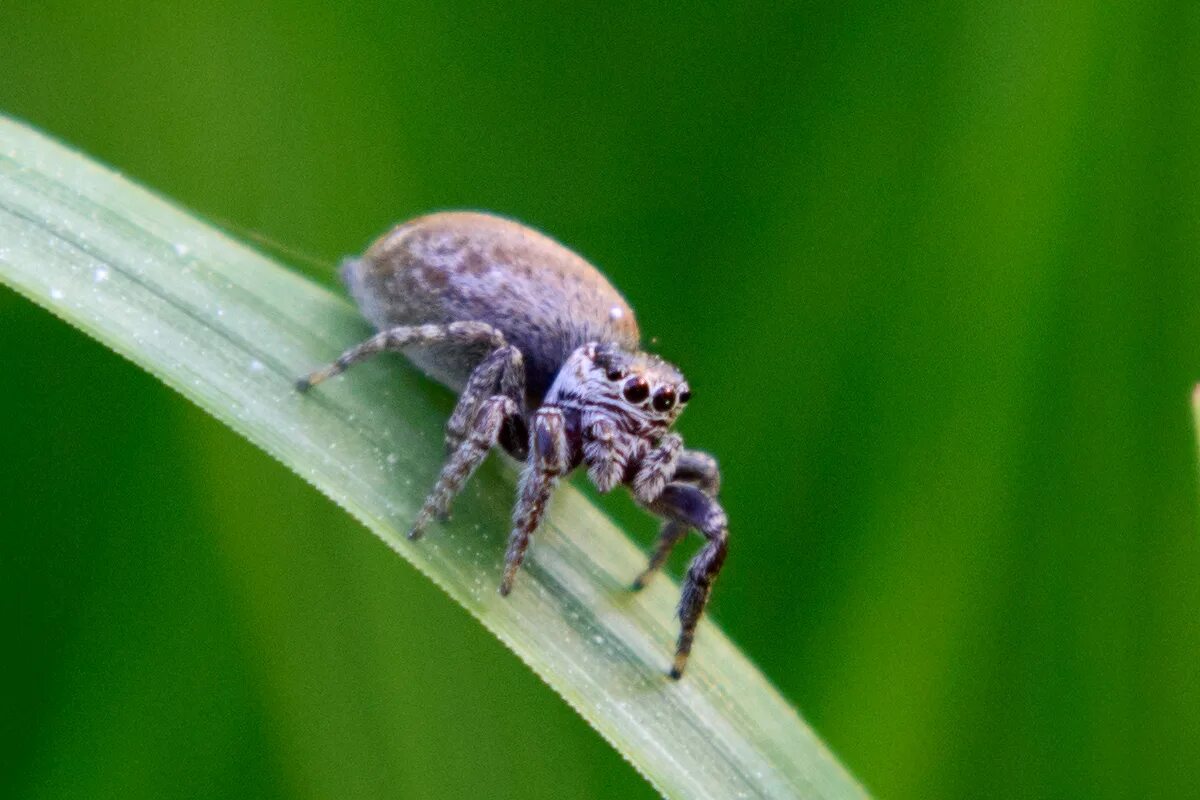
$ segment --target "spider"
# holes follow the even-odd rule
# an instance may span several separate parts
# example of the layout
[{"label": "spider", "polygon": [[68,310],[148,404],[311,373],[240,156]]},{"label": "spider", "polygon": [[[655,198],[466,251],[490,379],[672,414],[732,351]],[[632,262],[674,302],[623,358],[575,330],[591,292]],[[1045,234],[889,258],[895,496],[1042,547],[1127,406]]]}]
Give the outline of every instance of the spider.
[{"label": "spider", "polygon": [[696,628],[727,552],[727,516],[716,498],[721,478],[714,457],[686,447],[671,427],[692,395],[678,368],[639,349],[639,330],[631,308],[595,267],[556,241],[517,222],[483,213],[445,211],[400,224],[375,242],[362,257],[345,259],[340,274],[363,314],[379,333],[343,353],[336,361],[296,382],[301,392],[385,350],[402,352],[434,379],[461,393],[444,434],[449,457],[407,535],[415,541],[432,520],[447,518],[451,502],[494,445],[524,463],[499,592],[507,596],[557,482],[581,465],[602,493],[626,484],[640,505],[664,519],[653,554],[632,587],[639,590],[661,568],[675,545],[692,529],[707,540],[687,569],[678,609],[681,627],[670,676],[678,680],[686,667]]}]

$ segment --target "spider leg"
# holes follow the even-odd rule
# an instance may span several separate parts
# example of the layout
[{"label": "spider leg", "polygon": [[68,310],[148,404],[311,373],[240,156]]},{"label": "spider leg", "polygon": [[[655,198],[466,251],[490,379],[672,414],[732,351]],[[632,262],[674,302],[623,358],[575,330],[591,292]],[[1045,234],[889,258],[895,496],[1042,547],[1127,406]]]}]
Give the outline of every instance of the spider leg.
[{"label": "spider leg", "polygon": [[437,482],[421,508],[407,536],[414,540],[421,536],[426,525],[434,518],[446,515],[453,497],[459,492],[467,480],[482,462],[493,445],[495,445],[506,420],[519,415],[517,405],[511,398],[501,395],[495,395],[483,401],[472,425],[469,435],[461,441],[443,467]]},{"label": "spider leg", "polygon": [[529,445],[529,455],[520,480],[518,501],[513,514],[513,525],[508,544],[504,574],[499,589],[501,596],[510,594],[515,575],[522,562],[532,534],[540,524],[549,498],[560,477],[568,471],[569,461],[564,415],[559,408],[547,407],[538,410],[534,415]]},{"label": "spider leg", "polygon": [[[717,460],[707,453],[696,450],[683,450],[675,464],[671,481],[694,485],[707,495],[715,498],[720,484],[720,475]],[[674,519],[668,519],[661,527],[654,551],[647,567],[634,581],[632,587],[635,591],[643,588],[658,570],[664,565],[673,549],[684,537],[690,528],[687,523]]]},{"label": "spider leg", "polygon": [[523,412],[525,401],[525,376],[523,359],[519,350],[510,344],[493,351],[475,366],[446,426],[445,440],[448,453],[453,453],[467,435],[481,405],[487,398],[496,394],[499,387],[499,394],[511,398],[517,406],[519,412]]},{"label": "spider leg", "polygon": [[682,483],[670,483],[650,506],[652,510],[670,519],[696,529],[708,540],[690,564],[685,577],[678,609],[681,628],[670,676],[676,680],[682,675],[691,650],[696,627],[708,601],[712,585],[724,562],[727,550],[728,526],[726,514],[718,502],[696,486]]},{"label": "spider leg", "polygon": [[644,455],[637,464],[632,483],[632,487],[635,497],[644,504],[652,502],[661,492],[667,483],[676,474],[678,461],[683,450],[683,440],[677,433],[668,433],[662,437],[657,446]]},{"label": "spider leg", "polygon": [[635,591],[641,590],[656,573],[661,569],[668,559],[674,547],[685,537],[689,530],[689,525],[676,520],[668,520],[661,526],[654,551],[645,570],[635,578],[631,588]]},{"label": "spider leg", "polygon": [[623,447],[618,446],[618,430],[612,419],[606,415],[585,415],[583,423],[583,459],[587,465],[589,477],[601,493],[607,493],[619,485],[625,473],[627,453]]},{"label": "spider leg", "polygon": [[304,392],[327,379],[343,372],[354,364],[386,351],[401,351],[409,347],[451,343],[466,345],[477,344],[489,344],[494,348],[503,348],[506,343],[502,333],[487,323],[463,321],[440,325],[401,326],[384,330],[346,351],[332,363],[298,380],[295,387],[300,391]]},{"label": "spider leg", "polygon": [[688,450],[681,452],[672,481],[694,484],[710,497],[715,497],[719,491],[721,479],[718,463],[714,457],[708,453],[698,450]]}]

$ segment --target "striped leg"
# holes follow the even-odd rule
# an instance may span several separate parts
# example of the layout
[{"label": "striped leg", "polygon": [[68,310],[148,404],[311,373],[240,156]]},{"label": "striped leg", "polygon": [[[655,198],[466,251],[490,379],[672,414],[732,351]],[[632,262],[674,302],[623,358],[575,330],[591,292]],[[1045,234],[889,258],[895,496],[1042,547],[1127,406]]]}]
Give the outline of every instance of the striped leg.
[{"label": "striped leg", "polygon": [[509,595],[517,571],[523,561],[531,536],[540,523],[553,490],[559,479],[568,470],[569,454],[567,448],[564,416],[560,408],[541,408],[534,416],[530,438],[528,459],[520,480],[518,501],[513,514],[513,525],[506,554],[506,564],[499,590],[501,595]]},{"label": "striped leg", "polygon": [[521,413],[524,409],[525,382],[524,363],[521,354],[514,346],[508,345],[493,351],[475,367],[446,426],[445,440],[448,453],[453,453],[468,433],[482,403],[489,397],[498,393],[513,400]]},{"label": "striped leg", "polygon": [[360,344],[345,351],[336,361],[298,380],[295,387],[302,393],[327,379],[343,372],[354,364],[386,351],[401,351],[407,348],[449,343],[461,344],[465,346],[484,343],[498,349],[504,347],[506,343],[502,334],[492,326],[482,322],[465,321],[439,325],[402,326],[381,331]]},{"label": "striped leg", "polygon": [[480,407],[467,437],[462,440],[444,466],[434,487],[421,508],[408,534],[409,538],[415,540],[421,536],[427,524],[434,518],[444,517],[448,512],[452,499],[462,488],[471,475],[483,461],[491,447],[495,445],[505,421],[519,412],[515,402],[509,397],[497,395],[486,399]]},{"label": "striped leg", "polygon": [[670,677],[677,679],[682,676],[691,650],[696,628],[709,599],[712,585],[723,566],[727,551],[728,525],[726,514],[717,501],[695,486],[681,483],[670,483],[651,507],[656,513],[696,529],[708,540],[690,564],[685,577],[678,609],[681,627]]},{"label": "striped leg", "polygon": [[631,588],[636,591],[644,588],[652,577],[661,569],[668,559],[674,547],[685,537],[689,530],[689,525],[675,520],[668,520],[662,524],[656,544],[655,549],[645,570],[636,577]]},{"label": "striped leg", "polygon": [[[684,450],[676,463],[671,481],[695,486],[710,497],[715,498],[720,485],[720,475],[717,462],[710,454],[696,450]],[[669,518],[661,527],[655,550],[646,569],[634,581],[632,587],[635,591],[642,589],[667,561],[673,549],[687,534],[689,527],[687,523]]]}]

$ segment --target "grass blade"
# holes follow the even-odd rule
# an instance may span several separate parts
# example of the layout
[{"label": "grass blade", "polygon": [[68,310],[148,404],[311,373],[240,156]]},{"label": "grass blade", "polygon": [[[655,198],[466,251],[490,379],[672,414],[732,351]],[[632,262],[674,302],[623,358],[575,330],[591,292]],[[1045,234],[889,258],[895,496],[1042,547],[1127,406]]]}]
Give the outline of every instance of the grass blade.
[{"label": "grass blade", "polygon": [[503,600],[496,593],[515,475],[512,467],[485,470],[464,499],[488,524],[436,526],[415,546],[402,536],[441,464],[441,427],[449,404],[445,393],[393,361],[368,364],[302,398],[292,390],[292,380],[369,332],[347,301],[252,251],[170,204],[21,124],[0,117],[0,280],[143,367],[284,463],[351,513],[482,622],[595,727],[665,796],[858,798],[864,793],[787,703],[712,623],[703,623],[687,678],[675,684],[664,677],[674,641],[677,588],[664,578],[637,596],[625,590],[645,556],[591,504],[569,486],[562,487],[512,596]]}]

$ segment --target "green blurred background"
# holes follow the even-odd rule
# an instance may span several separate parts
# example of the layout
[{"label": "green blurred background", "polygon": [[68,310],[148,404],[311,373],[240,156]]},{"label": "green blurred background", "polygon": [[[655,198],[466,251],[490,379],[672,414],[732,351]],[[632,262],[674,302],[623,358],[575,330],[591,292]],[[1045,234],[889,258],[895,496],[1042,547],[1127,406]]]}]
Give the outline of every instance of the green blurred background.
[{"label": "green blurred background", "polygon": [[[1036,12],[1000,4],[719,5],[418,3],[329,9],[325,3],[16,3],[0,5],[0,110],[24,118],[195,210],[332,261],[409,215],[452,206],[495,209],[543,228],[599,263],[630,300],[661,352],[684,367],[697,395],[680,425],[688,440],[722,458],[734,541],[712,612],[872,791],[883,797],[1187,797],[1200,793],[1200,559],[1188,395],[1200,369],[1200,5],[1051,3]],[[652,793],[626,764],[463,611],[308,486],[140,372],[5,290],[0,293],[0,498],[0,598],[9,635],[0,673],[0,797],[650,797]],[[624,499],[604,502],[646,544],[655,527]],[[331,269],[304,268],[332,286]]]}]

